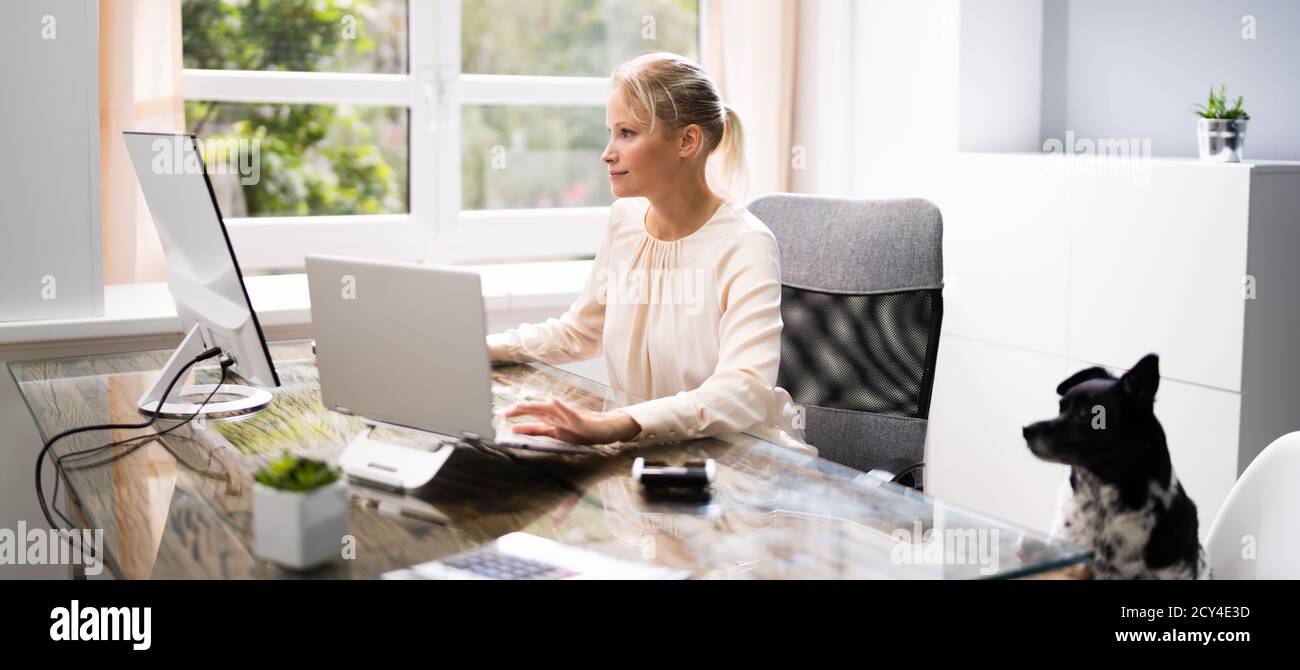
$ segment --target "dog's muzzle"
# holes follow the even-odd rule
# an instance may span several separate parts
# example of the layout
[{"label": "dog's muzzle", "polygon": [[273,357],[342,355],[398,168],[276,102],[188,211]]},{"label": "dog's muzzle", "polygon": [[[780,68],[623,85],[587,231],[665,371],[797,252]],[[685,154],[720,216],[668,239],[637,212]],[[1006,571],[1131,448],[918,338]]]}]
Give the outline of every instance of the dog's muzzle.
[{"label": "dog's muzzle", "polygon": [[1045,422],[1039,422],[1023,427],[1022,434],[1031,452],[1037,456],[1042,457],[1047,457],[1050,452],[1046,449],[1047,441],[1042,439],[1044,435],[1048,432],[1048,427]]}]

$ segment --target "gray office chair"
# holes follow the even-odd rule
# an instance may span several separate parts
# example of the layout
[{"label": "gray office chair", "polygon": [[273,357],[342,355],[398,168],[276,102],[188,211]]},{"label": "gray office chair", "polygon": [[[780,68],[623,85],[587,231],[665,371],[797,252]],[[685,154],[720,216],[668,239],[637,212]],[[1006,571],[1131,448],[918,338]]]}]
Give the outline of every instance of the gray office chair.
[{"label": "gray office chair", "polygon": [[924,446],[942,316],[942,218],[936,206],[921,199],[849,200],[779,193],[754,200],[747,208],[773,231],[779,246],[782,268],[782,349],[778,381],[805,410],[807,438],[824,458],[868,472],[877,477],[921,489]]}]

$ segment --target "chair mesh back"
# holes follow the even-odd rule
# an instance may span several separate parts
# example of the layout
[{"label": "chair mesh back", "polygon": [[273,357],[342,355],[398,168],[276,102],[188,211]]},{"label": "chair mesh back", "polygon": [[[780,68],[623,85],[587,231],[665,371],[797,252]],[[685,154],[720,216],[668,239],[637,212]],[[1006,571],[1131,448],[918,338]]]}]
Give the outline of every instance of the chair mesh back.
[{"label": "chair mesh back", "polygon": [[934,204],[921,199],[851,199],[795,194],[769,194],[754,200],[748,208],[773,231],[781,256],[783,334],[778,383],[804,411],[806,440],[826,459],[862,470],[897,461],[922,461],[943,308],[942,215]]},{"label": "chair mesh back", "polygon": [[927,418],[942,307],[940,290],[916,290],[858,295],[831,293],[785,286],[782,291],[781,313],[784,323],[778,385],[789,391],[796,404],[911,418]]}]

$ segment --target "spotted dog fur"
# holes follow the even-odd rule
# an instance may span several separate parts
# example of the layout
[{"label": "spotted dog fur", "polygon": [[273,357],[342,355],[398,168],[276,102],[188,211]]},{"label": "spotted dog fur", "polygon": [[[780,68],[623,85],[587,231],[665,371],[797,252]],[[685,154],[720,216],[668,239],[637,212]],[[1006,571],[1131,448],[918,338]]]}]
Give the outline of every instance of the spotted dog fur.
[{"label": "spotted dog fur", "polygon": [[1170,462],[1165,436],[1152,408],[1159,378],[1157,357],[1149,354],[1119,380],[1099,366],[1083,370],[1061,383],[1057,390],[1061,396],[1059,417],[1025,426],[1023,433],[1031,451],[1041,459],[1071,466],[1070,476],[1058,492],[1058,510],[1051,534],[1093,551],[1092,574],[1099,579],[1199,579],[1211,578],[1205,553],[1199,542],[1196,506],[1187,495]]},{"label": "spotted dog fur", "polygon": [[[1172,471],[1164,484],[1152,478],[1144,496],[1123,493],[1121,486],[1105,483],[1087,470],[1074,468],[1058,493],[1058,511],[1051,535],[1093,550],[1092,574],[1097,579],[1210,579],[1205,552],[1198,542],[1189,553],[1186,540],[1178,537],[1185,523],[1179,520],[1186,517],[1195,518],[1195,507]],[[1124,502],[1128,497],[1141,499],[1137,506]]]}]

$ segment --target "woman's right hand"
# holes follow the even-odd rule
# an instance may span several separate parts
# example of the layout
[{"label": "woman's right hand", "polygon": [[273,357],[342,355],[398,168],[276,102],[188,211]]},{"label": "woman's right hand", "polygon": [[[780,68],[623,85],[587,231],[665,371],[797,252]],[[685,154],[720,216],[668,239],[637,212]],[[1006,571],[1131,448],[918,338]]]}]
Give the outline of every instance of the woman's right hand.
[{"label": "woman's right hand", "polygon": [[621,411],[599,412],[571,407],[562,401],[557,399],[545,402],[522,402],[509,407],[504,414],[508,418],[527,415],[539,417],[540,422],[514,425],[511,431],[522,434],[545,436],[573,444],[606,444],[631,440],[641,433],[641,426],[628,414]]}]

